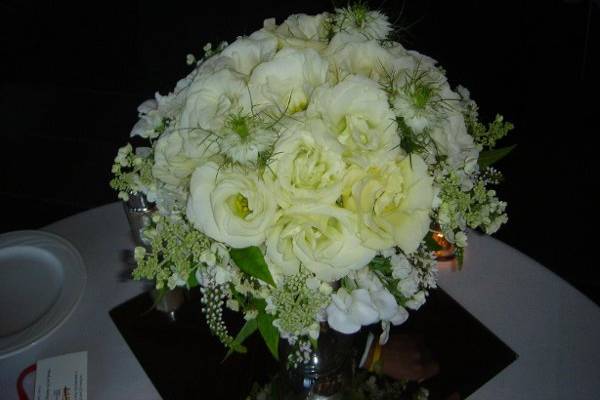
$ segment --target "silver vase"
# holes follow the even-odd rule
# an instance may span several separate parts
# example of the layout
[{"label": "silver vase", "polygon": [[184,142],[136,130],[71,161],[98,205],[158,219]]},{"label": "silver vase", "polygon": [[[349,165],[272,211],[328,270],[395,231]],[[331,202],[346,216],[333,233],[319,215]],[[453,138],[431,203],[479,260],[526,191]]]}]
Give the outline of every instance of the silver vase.
[{"label": "silver vase", "polygon": [[[129,194],[129,199],[123,203],[125,212],[130,226],[133,240],[136,246],[144,247],[147,251],[151,251],[150,241],[143,236],[143,231],[151,222],[152,213],[156,210],[154,204],[148,201],[146,197],[143,193],[137,192]],[[186,300],[185,291],[181,288],[177,288],[163,292],[153,289],[151,295],[155,305],[155,309],[165,314],[169,321],[176,321],[176,311]]]},{"label": "silver vase", "polygon": [[155,209],[154,204],[149,202],[144,194],[139,192],[134,193],[129,193],[129,199],[125,202],[123,202],[124,208],[131,230],[133,240],[136,246],[141,246],[149,250],[150,243],[143,235],[143,229],[149,225],[151,221],[151,216]]},{"label": "silver vase", "polygon": [[284,364],[284,376],[286,389],[283,399],[288,400],[339,400],[343,398],[343,390],[350,386],[356,369],[356,345],[358,334],[346,335],[329,328],[326,323],[322,323],[317,348],[309,361],[295,367],[290,367],[286,364],[288,355],[293,349],[283,341],[281,359]]}]

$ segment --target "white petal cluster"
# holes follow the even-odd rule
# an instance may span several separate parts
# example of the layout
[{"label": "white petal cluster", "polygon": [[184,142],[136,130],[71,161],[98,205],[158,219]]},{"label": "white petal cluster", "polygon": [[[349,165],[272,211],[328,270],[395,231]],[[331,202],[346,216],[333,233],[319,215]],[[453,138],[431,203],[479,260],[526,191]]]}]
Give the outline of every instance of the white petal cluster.
[{"label": "white petal cluster", "polygon": [[358,286],[349,293],[345,288],[341,288],[331,296],[333,300],[327,309],[328,324],[338,331],[348,334],[358,331],[362,326],[372,324],[378,321],[385,321],[394,325],[398,325],[404,322],[408,317],[408,311],[399,304],[394,296],[388,291],[377,277],[367,267],[351,275]]}]

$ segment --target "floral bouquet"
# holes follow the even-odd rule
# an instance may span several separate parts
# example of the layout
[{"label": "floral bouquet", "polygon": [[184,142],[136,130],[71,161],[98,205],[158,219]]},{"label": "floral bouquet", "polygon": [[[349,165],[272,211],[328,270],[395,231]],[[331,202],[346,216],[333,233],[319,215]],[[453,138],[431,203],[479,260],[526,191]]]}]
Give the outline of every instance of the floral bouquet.
[{"label": "floral bouquet", "polygon": [[[405,48],[393,39],[393,27],[384,14],[356,5],[313,16],[296,14],[277,25],[274,19],[265,19],[263,29],[214,48],[206,44],[202,58],[187,55],[191,73],[177,83],[172,92],[144,102],[138,109],[140,118],[130,134],[145,139],[149,145],[133,149],[130,144],[120,149],[114,163],[111,185],[125,201],[131,193],[142,193],[157,207],[144,234],[149,246],[136,248],[134,278],[154,280],[158,289],[200,286],[208,326],[230,351],[244,352],[243,340],[257,330],[276,357],[280,337],[296,347],[296,363],[309,356],[325,320],[332,329],[345,334],[357,332],[362,326],[381,323],[385,342],[391,324],[400,324],[426,301],[428,290],[436,286],[435,229],[455,246],[459,259],[467,242],[466,228],[480,228],[491,234],[506,222],[505,205],[490,188],[502,176],[489,166],[512,148],[494,149],[496,142],[513,127],[499,116],[487,126],[479,122],[477,106],[464,87],[451,88],[442,69],[432,58]],[[240,332],[230,332],[221,317],[225,308],[242,313],[246,322]]]}]

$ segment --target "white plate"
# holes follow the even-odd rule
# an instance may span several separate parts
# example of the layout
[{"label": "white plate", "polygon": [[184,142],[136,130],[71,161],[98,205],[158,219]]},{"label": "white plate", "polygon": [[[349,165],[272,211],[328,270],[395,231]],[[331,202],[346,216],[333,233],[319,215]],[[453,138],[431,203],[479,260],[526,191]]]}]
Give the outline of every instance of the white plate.
[{"label": "white plate", "polygon": [[10,356],[36,343],[54,331],[70,316],[82,296],[86,281],[86,270],[79,252],[66,240],[56,235],[47,232],[30,230],[10,232],[0,235],[0,359]]}]

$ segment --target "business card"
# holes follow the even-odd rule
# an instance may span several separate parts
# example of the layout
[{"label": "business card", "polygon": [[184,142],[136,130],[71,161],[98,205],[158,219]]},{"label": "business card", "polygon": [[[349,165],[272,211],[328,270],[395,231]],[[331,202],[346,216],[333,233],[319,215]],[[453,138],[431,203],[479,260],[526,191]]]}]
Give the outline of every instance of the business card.
[{"label": "business card", "polygon": [[71,353],[38,361],[36,371],[35,393],[34,400],[87,400],[87,351],[83,352]]}]

